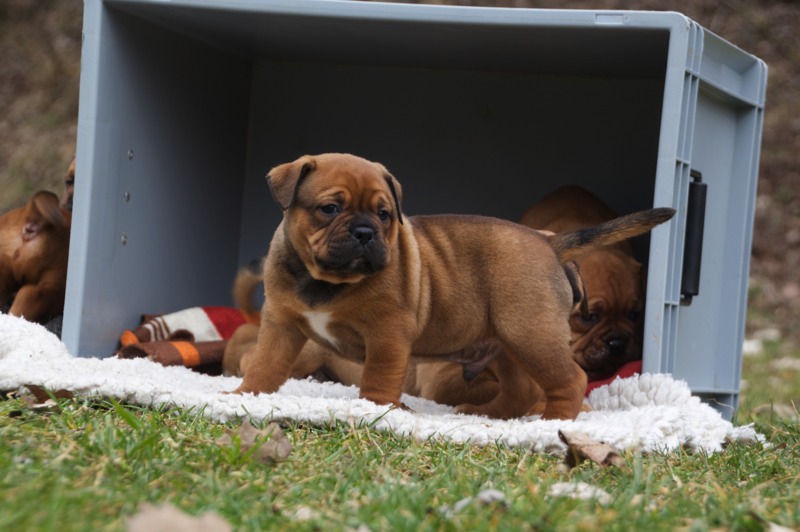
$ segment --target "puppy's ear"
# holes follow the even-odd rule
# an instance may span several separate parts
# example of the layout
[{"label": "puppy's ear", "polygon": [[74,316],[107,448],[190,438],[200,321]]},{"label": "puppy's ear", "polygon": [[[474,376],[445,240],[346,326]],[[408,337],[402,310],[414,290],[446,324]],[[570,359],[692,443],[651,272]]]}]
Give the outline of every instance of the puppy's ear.
[{"label": "puppy's ear", "polygon": [[282,164],[272,169],[267,175],[267,179],[272,195],[282,210],[287,210],[295,201],[298,189],[303,180],[310,171],[316,168],[316,161],[311,157],[305,156],[293,162]]},{"label": "puppy's ear", "polygon": [[397,214],[398,221],[403,225],[403,218],[401,209],[402,195],[402,189],[399,183],[393,175],[388,172],[384,167],[383,169],[385,178],[393,197]]},{"label": "puppy's ear", "polygon": [[25,224],[22,231],[22,236],[23,240],[27,241],[32,239],[46,227],[52,227],[58,230],[69,228],[69,222],[59,207],[59,200],[57,196],[51,192],[47,191],[38,191],[29,201],[26,206],[25,215]]},{"label": "puppy's ear", "polygon": [[585,286],[582,278],[580,274],[578,264],[573,261],[568,261],[563,266],[564,271],[569,282],[573,293],[573,308],[577,305],[581,316],[586,319],[589,315],[588,303]]}]

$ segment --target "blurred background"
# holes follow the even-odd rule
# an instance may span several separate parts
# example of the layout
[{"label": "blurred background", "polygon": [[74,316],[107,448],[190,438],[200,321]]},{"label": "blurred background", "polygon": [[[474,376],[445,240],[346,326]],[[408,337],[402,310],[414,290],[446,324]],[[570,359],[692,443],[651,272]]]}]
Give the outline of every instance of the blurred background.
[{"label": "blurred background", "polygon": [[[525,8],[677,10],[736,45],[766,61],[769,74],[752,257],[748,317],[748,339],[745,375],[764,369],[778,375],[781,371],[793,371],[785,395],[789,404],[800,397],[796,385],[800,368],[790,365],[760,367],[771,360],[800,359],[800,111],[800,2],[789,0],[697,0],[690,2],[663,0],[507,0],[503,1],[427,0],[422,3]],[[1,0],[0,5],[0,213],[23,203],[35,190],[48,189],[61,194],[65,174],[75,151],[79,91],[82,9],[82,0]]]}]

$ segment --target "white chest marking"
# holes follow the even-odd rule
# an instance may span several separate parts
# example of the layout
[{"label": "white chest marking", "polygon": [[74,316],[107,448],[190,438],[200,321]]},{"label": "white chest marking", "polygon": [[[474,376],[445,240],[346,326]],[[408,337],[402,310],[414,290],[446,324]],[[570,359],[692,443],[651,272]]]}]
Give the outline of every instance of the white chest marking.
[{"label": "white chest marking", "polygon": [[328,330],[328,326],[331,320],[330,312],[308,311],[303,313],[314,333],[325,340],[333,346],[337,345],[336,339]]}]

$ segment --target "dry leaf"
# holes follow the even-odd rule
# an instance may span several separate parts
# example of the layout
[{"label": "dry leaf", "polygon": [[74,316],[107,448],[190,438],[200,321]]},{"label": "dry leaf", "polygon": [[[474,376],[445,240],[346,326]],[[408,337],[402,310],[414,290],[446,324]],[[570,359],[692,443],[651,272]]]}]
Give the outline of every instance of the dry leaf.
[{"label": "dry leaf", "polygon": [[286,459],[291,452],[292,448],[291,444],[279,426],[275,423],[271,423],[262,430],[255,428],[249,421],[245,421],[236,431],[226,430],[226,434],[219,438],[216,443],[220,445],[227,445],[232,441],[231,436],[232,432],[239,435],[241,448],[245,451],[255,447],[255,455],[262,463],[273,464]]},{"label": "dry leaf", "polygon": [[27,410],[42,413],[57,413],[60,411],[59,407],[57,403],[51,399],[49,399],[41,403],[31,402],[25,400],[27,406]]},{"label": "dry leaf", "polygon": [[73,392],[63,389],[55,391],[49,391],[44,388],[37,385],[31,385],[29,384],[25,386],[33,395],[38,403],[44,403],[53,399],[51,398],[62,399],[72,399],[74,396]]},{"label": "dry leaf", "polygon": [[20,417],[26,412],[31,412],[43,414],[57,413],[60,412],[59,405],[52,399],[70,399],[75,396],[67,390],[60,390],[48,393],[48,391],[41,387],[36,385],[25,385],[32,394],[22,394],[20,397],[27,407],[23,410],[16,410],[9,412],[8,416],[12,418]]},{"label": "dry leaf", "polygon": [[127,520],[127,532],[229,532],[233,529],[230,524],[217,514],[213,512],[207,512],[199,516],[195,517],[185,513],[169,503],[157,506],[147,503],[142,503],[139,508],[139,512]]},{"label": "dry leaf", "polygon": [[43,403],[38,403],[27,397],[22,398],[26,405],[25,410],[14,410],[8,413],[9,418],[17,418],[22,416],[27,412],[31,412],[39,414],[51,414],[60,412],[58,404],[54,401],[49,399]]},{"label": "dry leaf", "polygon": [[592,439],[586,433],[578,432],[568,432],[559,430],[559,437],[568,447],[566,452],[565,461],[569,467],[575,467],[582,462],[588,459],[602,466],[611,466],[620,467],[624,464],[624,460],[607,444]]}]

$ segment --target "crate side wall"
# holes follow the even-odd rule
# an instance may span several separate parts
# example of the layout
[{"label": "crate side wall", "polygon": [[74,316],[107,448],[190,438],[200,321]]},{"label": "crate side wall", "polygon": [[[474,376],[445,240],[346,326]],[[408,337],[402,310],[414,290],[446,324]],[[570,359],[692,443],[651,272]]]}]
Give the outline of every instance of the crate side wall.
[{"label": "crate side wall", "polygon": [[78,158],[89,160],[91,190],[85,217],[76,219],[76,229],[85,241],[80,252],[70,257],[70,285],[65,311],[71,330],[68,348],[84,356],[107,356],[113,353],[120,331],[135,326],[141,314],[167,312],[194,305],[230,303],[230,288],[222,285],[218,279],[233,276],[237,262],[239,222],[246,136],[246,112],[249,94],[249,65],[213,48],[94,3],[89,8],[101,10],[102,32],[95,45],[100,47],[101,61],[94,98],[104,104],[81,100],[82,125],[91,120],[93,127],[79,130]]}]

